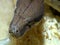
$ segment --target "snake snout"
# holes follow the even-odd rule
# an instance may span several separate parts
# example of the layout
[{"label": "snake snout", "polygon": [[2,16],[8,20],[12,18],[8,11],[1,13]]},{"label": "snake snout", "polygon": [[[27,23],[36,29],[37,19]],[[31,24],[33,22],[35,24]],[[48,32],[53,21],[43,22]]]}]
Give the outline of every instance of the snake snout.
[{"label": "snake snout", "polygon": [[11,26],[9,29],[9,33],[11,33],[15,35],[17,33],[19,33],[19,31],[18,31],[16,26]]}]

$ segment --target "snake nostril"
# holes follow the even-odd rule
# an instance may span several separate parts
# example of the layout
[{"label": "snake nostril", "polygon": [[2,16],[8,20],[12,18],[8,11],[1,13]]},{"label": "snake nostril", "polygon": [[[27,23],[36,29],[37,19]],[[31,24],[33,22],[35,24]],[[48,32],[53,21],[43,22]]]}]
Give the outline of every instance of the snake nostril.
[{"label": "snake nostril", "polygon": [[9,32],[9,33],[13,33],[10,29]]}]

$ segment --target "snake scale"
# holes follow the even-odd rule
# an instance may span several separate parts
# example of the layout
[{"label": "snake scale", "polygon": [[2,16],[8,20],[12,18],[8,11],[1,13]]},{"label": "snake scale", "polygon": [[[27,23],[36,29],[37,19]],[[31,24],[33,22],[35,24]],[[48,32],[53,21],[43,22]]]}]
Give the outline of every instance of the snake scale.
[{"label": "snake scale", "polygon": [[34,22],[39,22],[37,21],[41,20],[42,17],[44,13],[44,3],[43,2],[45,1],[41,0],[17,0],[15,12],[14,10],[14,16],[10,24],[9,30],[9,34],[10,33],[16,36],[17,37],[22,36],[27,30],[28,29],[34,24],[36,23]]}]

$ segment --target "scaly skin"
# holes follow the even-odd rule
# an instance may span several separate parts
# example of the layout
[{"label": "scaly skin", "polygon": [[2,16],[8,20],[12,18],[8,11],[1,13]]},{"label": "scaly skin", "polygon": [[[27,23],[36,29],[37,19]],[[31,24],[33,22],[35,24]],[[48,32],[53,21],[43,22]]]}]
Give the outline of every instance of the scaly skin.
[{"label": "scaly skin", "polygon": [[[9,32],[16,36],[17,37],[22,36],[27,30],[28,29],[32,26],[28,24],[32,22],[35,22],[36,22],[40,20],[43,15],[44,9],[43,0],[17,0],[16,8],[14,14],[13,20],[12,20],[10,25]],[[35,23],[31,23],[33,24]]]}]

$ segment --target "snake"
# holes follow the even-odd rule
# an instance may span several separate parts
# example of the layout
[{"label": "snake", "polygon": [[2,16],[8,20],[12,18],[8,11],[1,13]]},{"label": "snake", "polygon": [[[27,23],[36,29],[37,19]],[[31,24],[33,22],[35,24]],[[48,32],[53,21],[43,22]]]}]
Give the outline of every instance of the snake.
[{"label": "snake", "polygon": [[9,27],[9,33],[17,37],[23,36],[26,31],[31,28],[31,25],[32,27],[34,23],[35,25],[35,23],[40,21],[43,16],[44,12],[44,0],[17,0],[16,5],[16,9],[14,11],[14,15]]}]

